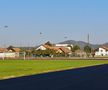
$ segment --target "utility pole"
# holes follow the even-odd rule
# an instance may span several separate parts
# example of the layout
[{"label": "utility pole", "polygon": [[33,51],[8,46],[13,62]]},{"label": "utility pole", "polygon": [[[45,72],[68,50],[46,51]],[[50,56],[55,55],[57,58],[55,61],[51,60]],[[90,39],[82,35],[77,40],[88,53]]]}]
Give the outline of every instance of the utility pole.
[{"label": "utility pole", "polygon": [[87,38],[87,43],[89,47],[90,41],[90,37],[88,33]]},{"label": "utility pole", "polygon": [[[4,49],[2,59],[5,60],[6,54],[6,50],[5,52],[6,46],[4,43]],[[6,25],[5,24],[4,29],[8,29],[8,26]]]}]

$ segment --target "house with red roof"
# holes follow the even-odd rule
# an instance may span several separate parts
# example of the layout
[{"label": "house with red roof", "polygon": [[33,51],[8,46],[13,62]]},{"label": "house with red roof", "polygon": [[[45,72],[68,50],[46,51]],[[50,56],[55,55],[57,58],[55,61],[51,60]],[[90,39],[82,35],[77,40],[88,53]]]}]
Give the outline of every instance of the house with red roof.
[{"label": "house with red roof", "polygon": [[56,53],[61,53],[70,54],[71,52],[72,51],[67,48],[62,46],[54,46],[44,45],[40,45],[40,46],[35,49],[38,50],[47,50],[48,49],[56,51]]},{"label": "house with red roof", "polygon": [[95,56],[108,56],[108,47],[107,47],[103,45],[101,46],[95,50]]},{"label": "house with red roof", "polygon": [[0,48],[0,58],[15,58],[19,57],[19,54],[21,50],[22,49],[13,47],[11,48]]}]

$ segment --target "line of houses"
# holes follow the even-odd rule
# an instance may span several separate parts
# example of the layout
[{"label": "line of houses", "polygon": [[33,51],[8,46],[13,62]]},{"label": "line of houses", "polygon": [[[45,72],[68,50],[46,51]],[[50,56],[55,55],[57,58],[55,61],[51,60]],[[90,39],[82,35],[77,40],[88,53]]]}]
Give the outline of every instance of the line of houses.
[{"label": "line of houses", "polygon": [[57,51],[56,52],[56,53],[60,53],[71,54],[71,50],[69,46],[68,48],[68,44],[60,44],[62,45],[59,44],[58,46],[58,44],[54,46],[45,45],[41,45],[34,50],[43,50],[43,51],[48,49],[53,50]]},{"label": "line of houses", "polygon": [[[72,55],[73,53],[71,50],[70,46],[74,47],[73,46],[75,45],[70,44],[72,45],[68,44],[55,44],[55,46],[41,45],[35,49],[38,50],[44,50],[48,49],[46,48],[55,50],[60,53],[64,53],[67,54]],[[94,56],[96,57],[100,57],[101,56],[102,57],[106,56],[107,58],[108,54],[108,47],[103,45],[102,45],[97,48],[93,50]],[[78,51],[77,49],[74,53],[77,55],[76,56],[82,57],[86,56],[86,52],[83,52],[85,51],[80,49]]]},{"label": "line of houses", "polygon": [[19,58],[21,49],[19,48],[12,48],[8,47],[10,48],[0,48],[0,58]]},{"label": "line of houses", "polygon": [[[64,53],[65,54],[71,56],[73,53],[71,49],[71,47],[73,47],[72,43],[71,45],[69,44],[55,44],[51,46],[49,45],[44,44],[42,45],[41,45],[35,48],[35,51],[40,51],[38,50],[44,51],[48,49],[50,50],[54,50],[57,54],[59,53],[60,54]],[[21,53],[22,53],[22,52],[21,48],[9,47],[7,48],[0,48],[0,58],[19,58]],[[107,47],[103,45],[94,50],[94,53],[96,57],[102,56],[100,57],[102,57],[106,56],[107,58],[108,54],[108,47]],[[84,51],[79,49],[80,50],[76,50],[74,53],[79,57],[84,57],[86,54]],[[31,52],[32,54],[32,50],[27,50],[27,51],[31,51],[30,54]],[[25,52],[26,55],[26,51]],[[35,56],[36,58],[36,55]]]}]

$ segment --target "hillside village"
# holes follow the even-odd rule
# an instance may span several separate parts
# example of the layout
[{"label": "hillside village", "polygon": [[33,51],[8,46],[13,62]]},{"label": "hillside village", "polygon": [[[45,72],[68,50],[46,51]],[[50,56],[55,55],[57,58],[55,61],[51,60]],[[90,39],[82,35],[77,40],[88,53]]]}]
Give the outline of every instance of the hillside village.
[{"label": "hillside village", "polygon": [[88,45],[86,45],[83,49],[78,46],[79,45],[67,44],[52,44],[52,43],[48,41],[49,42],[47,42],[44,44],[37,46],[38,47],[28,48],[16,47],[10,46],[6,48],[0,48],[0,57],[1,59],[8,58],[20,58],[25,57],[23,58],[30,57],[34,58],[39,57],[52,57],[50,58],[57,57],[83,57],[81,58],[86,57],[107,57],[108,55],[108,47],[107,47],[103,45],[102,45],[95,49],[93,49]]}]

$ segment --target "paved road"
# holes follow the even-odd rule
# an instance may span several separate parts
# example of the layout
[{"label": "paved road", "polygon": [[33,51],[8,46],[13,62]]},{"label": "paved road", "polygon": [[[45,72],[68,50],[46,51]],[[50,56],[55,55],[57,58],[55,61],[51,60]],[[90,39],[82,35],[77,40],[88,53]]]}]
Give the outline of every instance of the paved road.
[{"label": "paved road", "polygon": [[69,70],[57,72],[50,73],[38,75],[29,76],[25,77],[18,78],[6,80],[1,80],[0,83],[0,90],[108,90],[108,65],[98,65],[100,66],[96,66],[84,68],[79,69]]}]

